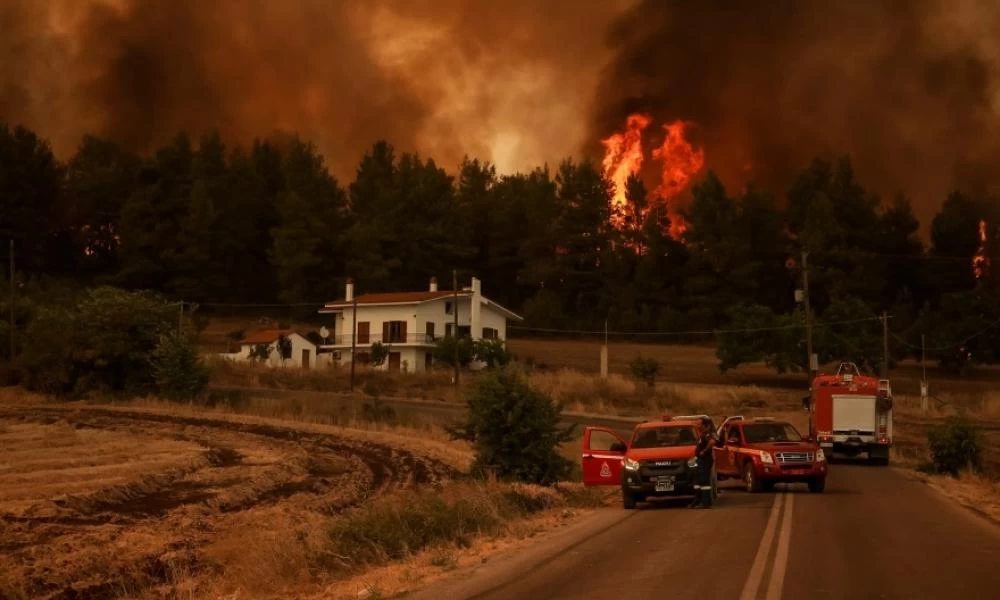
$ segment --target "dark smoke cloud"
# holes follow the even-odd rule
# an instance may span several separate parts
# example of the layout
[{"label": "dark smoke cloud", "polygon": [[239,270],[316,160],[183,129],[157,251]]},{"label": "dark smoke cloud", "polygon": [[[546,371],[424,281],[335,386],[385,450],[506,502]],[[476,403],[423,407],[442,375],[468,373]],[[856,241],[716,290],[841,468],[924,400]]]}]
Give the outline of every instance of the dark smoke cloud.
[{"label": "dark smoke cloud", "polygon": [[663,2],[659,0],[640,0],[613,24],[607,38],[615,57],[603,74],[597,93],[592,140],[621,128],[627,113],[647,111],[660,120],[691,119],[699,125],[694,135],[705,145],[708,165],[734,187],[750,178],[779,190],[813,155],[851,154],[862,182],[885,196],[901,189],[914,198],[920,218],[927,225],[949,189],[956,186],[982,193],[998,191],[1000,159],[998,73],[1000,62],[1000,4],[987,0],[812,0]]},{"label": "dark smoke cloud", "polygon": [[497,160],[503,168],[520,168],[577,152],[588,130],[583,120],[606,50],[600,40],[619,2],[594,2],[586,12],[572,0],[485,3],[474,0],[370,0],[354,2],[319,0],[6,0],[0,4],[0,120],[22,122],[52,140],[60,155],[70,154],[85,131],[106,135],[137,150],[147,151],[184,129],[193,135],[218,128],[228,140],[245,141],[277,131],[296,132],[318,143],[335,172],[349,176],[365,148],[383,136],[402,149],[417,150],[452,168],[466,153]]}]

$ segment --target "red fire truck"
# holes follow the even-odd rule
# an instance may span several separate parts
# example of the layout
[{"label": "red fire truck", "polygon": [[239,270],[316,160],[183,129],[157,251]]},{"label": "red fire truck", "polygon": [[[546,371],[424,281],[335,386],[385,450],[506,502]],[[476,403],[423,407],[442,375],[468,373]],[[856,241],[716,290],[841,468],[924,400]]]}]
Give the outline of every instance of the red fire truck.
[{"label": "red fire truck", "polygon": [[891,389],[888,380],[862,375],[855,363],[845,362],[840,364],[835,375],[821,374],[814,378],[810,400],[810,435],[827,451],[855,457],[865,453],[870,463],[888,466],[893,432],[892,410],[893,406]]}]

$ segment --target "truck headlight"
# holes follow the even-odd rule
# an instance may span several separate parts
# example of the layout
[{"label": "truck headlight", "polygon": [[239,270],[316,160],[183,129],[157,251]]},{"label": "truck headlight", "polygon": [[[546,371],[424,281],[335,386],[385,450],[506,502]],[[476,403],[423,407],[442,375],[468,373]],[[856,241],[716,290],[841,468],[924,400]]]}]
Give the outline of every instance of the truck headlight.
[{"label": "truck headlight", "polygon": [[773,464],[774,462],[773,458],[770,453],[761,450],[760,455],[760,459],[762,463],[767,464]]},{"label": "truck headlight", "polygon": [[693,457],[687,461],[687,466],[690,468],[696,468],[698,465],[698,459],[696,455],[695,457]]},{"label": "truck headlight", "polygon": [[822,448],[818,448],[815,457],[816,462],[824,462],[826,461],[825,454]]},{"label": "truck headlight", "polygon": [[638,461],[626,457],[624,460],[624,469],[631,471],[637,471],[640,465]]}]

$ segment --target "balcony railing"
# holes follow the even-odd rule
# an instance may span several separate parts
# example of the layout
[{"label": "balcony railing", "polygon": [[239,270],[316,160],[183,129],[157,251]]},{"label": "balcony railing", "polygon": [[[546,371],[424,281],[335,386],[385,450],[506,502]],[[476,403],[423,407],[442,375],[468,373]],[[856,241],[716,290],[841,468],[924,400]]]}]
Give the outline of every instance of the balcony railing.
[{"label": "balcony railing", "polygon": [[[436,336],[420,333],[421,334],[394,335],[384,336],[380,334],[368,334],[370,335],[358,334],[356,343],[359,347],[368,346],[377,342],[389,345],[394,344],[423,344],[432,345],[443,336]],[[325,345],[348,346],[352,345],[352,337],[350,334],[334,335],[322,340],[321,344]]]}]

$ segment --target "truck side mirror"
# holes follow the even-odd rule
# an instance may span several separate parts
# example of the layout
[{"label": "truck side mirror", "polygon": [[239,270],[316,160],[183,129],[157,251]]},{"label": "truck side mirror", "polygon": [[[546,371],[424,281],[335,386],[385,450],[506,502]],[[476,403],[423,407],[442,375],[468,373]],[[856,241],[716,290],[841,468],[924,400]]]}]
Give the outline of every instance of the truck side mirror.
[{"label": "truck side mirror", "polygon": [[809,411],[810,409],[810,396],[806,396],[802,398],[802,404],[803,410]]},{"label": "truck side mirror", "polygon": [[627,449],[624,443],[619,442],[615,442],[610,446],[610,451],[615,452],[626,453]]}]

